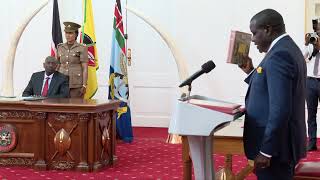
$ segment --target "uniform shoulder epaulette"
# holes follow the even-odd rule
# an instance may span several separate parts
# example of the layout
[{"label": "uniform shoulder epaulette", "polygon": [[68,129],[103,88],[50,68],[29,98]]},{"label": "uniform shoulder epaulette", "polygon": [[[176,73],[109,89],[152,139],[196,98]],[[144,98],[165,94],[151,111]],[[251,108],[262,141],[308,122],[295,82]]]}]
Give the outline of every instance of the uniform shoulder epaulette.
[{"label": "uniform shoulder epaulette", "polygon": [[57,47],[62,45],[64,43],[59,43],[57,46]]}]

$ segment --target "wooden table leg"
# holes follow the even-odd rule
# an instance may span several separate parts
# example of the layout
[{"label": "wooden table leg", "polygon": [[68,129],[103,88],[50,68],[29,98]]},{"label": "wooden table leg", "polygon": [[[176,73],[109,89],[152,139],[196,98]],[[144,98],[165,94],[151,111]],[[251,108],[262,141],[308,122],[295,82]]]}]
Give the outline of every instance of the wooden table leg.
[{"label": "wooden table leg", "polygon": [[81,129],[79,133],[79,134],[81,138],[79,151],[80,153],[80,161],[76,168],[77,168],[78,171],[89,171],[88,158],[87,154],[88,150],[88,134],[87,127],[89,118],[89,114],[79,114],[79,129]]},{"label": "wooden table leg", "polygon": [[112,147],[111,152],[111,164],[113,168],[118,160],[118,158],[116,154],[116,147],[117,143],[116,138],[116,116],[117,112],[115,109],[112,114],[114,115],[112,116],[111,114],[111,125],[110,129],[111,127],[112,136],[112,140],[111,145],[112,143],[111,149]]},{"label": "wooden table leg", "polygon": [[248,160],[248,164],[237,174],[235,179],[238,180],[242,180],[246,178],[244,177],[247,177],[251,172],[252,174],[252,172],[254,168],[254,161],[252,160]]},{"label": "wooden table leg", "polygon": [[[36,113],[39,114],[39,119],[37,122],[39,123],[39,127],[40,135],[38,136],[38,140],[39,144],[37,150],[36,156],[37,160],[34,166],[36,170],[45,170],[47,169],[46,156],[45,147],[46,149],[47,144],[47,136],[45,129],[46,129],[46,119],[47,113]],[[46,142],[44,143],[39,143],[41,142]]]},{"label": "wooden table leg", "polygon": [[235,175],[232,170],[232,154],[226,154],[225,157],[225,167],[219,170],[216,174],[215,179],[218,180],[242,180],[250,174],[253,170],[253,161],[249,160],[247,166],[242,169],[241,170],[238,174]]},{"label": "wooden table leg", "polygon": [[225,157],[225,167],[221,169],[216,173],[215,178],[217,180],[234,180],[235,178],[235,176],[233,172],[232,171],[232,154],[226,154]]},{"label": "wooden table leg", "polygon": [[186,180],[191,180],[192,178],[192,163],[189,152],[189,145],[188,141],[187,136],[182,136],[182,151],[183,167],[183,179]]}]

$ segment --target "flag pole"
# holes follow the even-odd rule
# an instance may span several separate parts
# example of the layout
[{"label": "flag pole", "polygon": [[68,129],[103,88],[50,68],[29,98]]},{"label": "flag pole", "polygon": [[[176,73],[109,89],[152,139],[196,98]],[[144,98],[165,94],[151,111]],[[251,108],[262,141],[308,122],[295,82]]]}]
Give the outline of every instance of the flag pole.
[{"label": "flag pole", "polygon": [[[128,27],[127,23],[128,25],[127,21],[128,23],[127,18],[127,10],[125,7],[125,28],[124,32],[125,30],[124,34],[125,42],[126,55],[127,59],[126,63],[127,67],[128,65],[130,66],[128,59],[128,54],[129,56],[128,49],[130,52],[130,61],[131,59],[131,51],[128,47],[127,45],[129,44],[127,44],[128,38]],[[127,0],[126,1],[126,7],[128,3],[128,2]]]},{"label": "flag pole", "polygon": [[[125,16],[126,24],[125,22],[126,26],[125,31],[126,31],[125,35],[126,43],[125,44],[127,45],[128,34],[126,33],[128,33],[127,22],[127,10],[125,7],[126,11],[126,18]],[[127,0],[126,1],[126,7],[128,3],[127,4]],[[126,48],[127,48],[127,47],[126,46]],[[127,52],[127,51],[126,50],[126,52]]]},{"label": "flag pole", "polygon": [[86,23],[86,18],[87,4],[87,0],[83,0],[84,4],[84,14],[83,21],[83,25],[81,29],[82,29],[81,32],[82,30],[81,34],[82,38],[81,36],[81,42],[84,46],[86,44],[83,43],[84,39],[84,27]]}]

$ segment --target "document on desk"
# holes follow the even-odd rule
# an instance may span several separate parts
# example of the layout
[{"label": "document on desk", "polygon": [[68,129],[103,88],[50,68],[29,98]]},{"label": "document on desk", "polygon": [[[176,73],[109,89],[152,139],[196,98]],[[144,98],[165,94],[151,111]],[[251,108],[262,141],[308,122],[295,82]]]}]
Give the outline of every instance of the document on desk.
[{"label": "document on desk", "polygon": [[27,101],[37,101],[46,99],[48,97],[36,96],[30,96],[26,97],[22,97],[22,100]]}]

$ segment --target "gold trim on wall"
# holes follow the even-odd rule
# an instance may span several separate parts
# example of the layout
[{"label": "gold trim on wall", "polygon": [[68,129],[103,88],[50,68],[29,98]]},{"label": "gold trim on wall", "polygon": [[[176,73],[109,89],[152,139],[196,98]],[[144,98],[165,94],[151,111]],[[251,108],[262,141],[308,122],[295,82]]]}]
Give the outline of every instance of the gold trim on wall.
[{"label": "gold trim on wall", "polygon": [[312,25],[312,19],[315,19],[320,18],[320,0],[305,0],[305,33],[313,32]]}]

